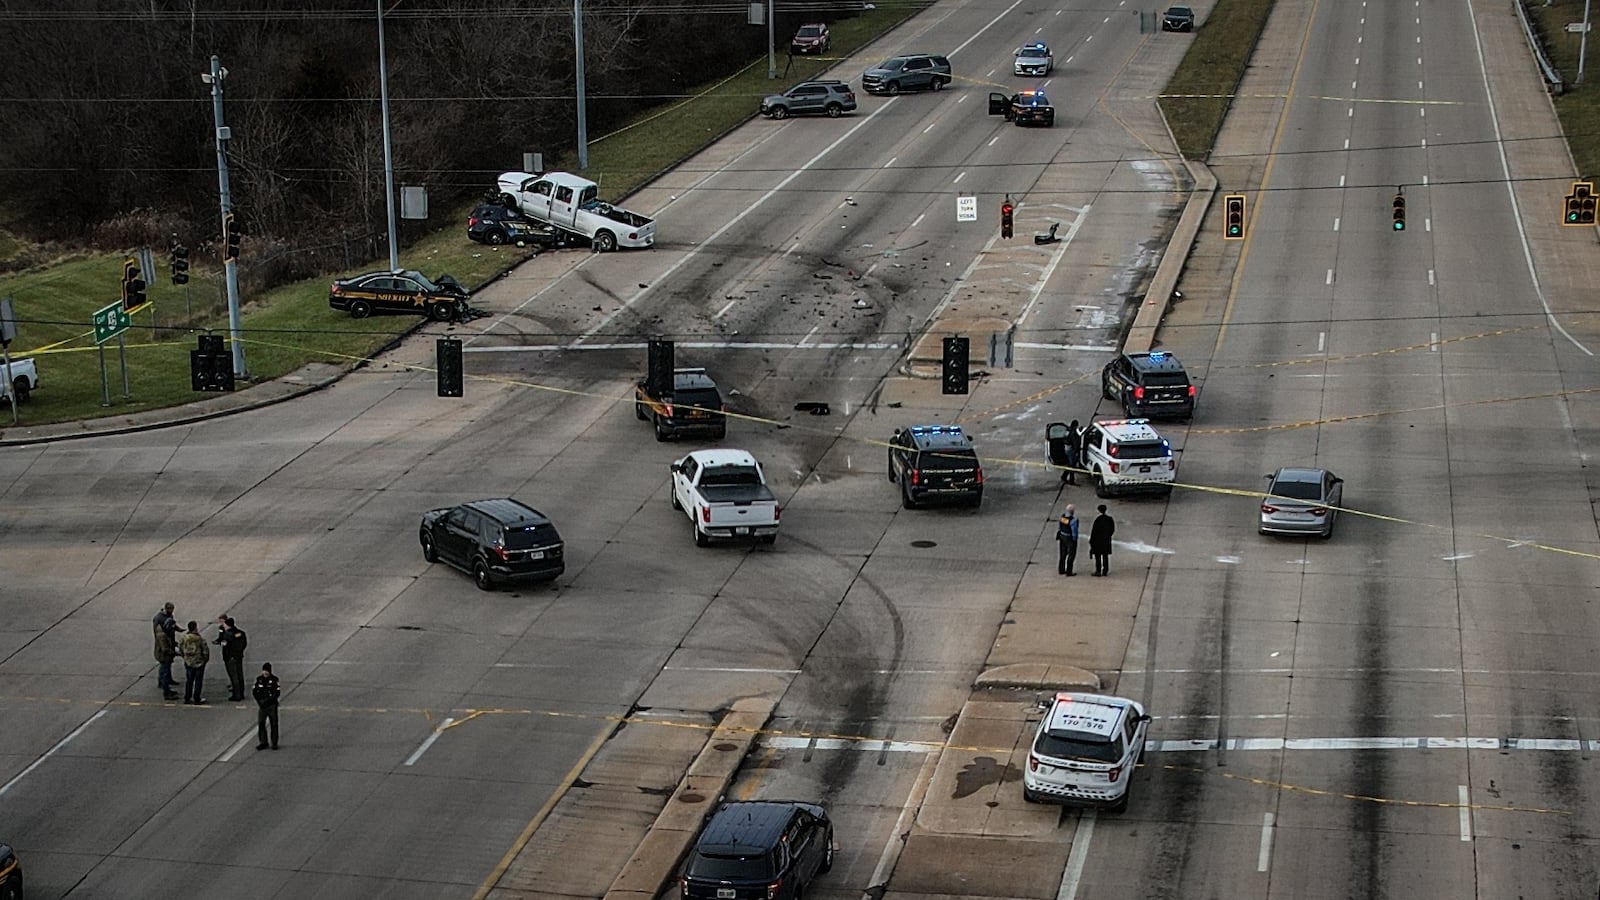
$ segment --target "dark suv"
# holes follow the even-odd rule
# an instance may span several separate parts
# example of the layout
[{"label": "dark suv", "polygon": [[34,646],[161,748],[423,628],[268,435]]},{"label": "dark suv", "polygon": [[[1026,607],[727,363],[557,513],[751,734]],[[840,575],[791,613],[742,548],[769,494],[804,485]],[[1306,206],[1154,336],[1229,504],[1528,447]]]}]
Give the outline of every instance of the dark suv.
[{"label": "dark suv", "polygon": [[716,384],[702,368],[674,368],[671,391],[656,395],[647,377],[636,384],[635,411],[637,419],[653,422],[657,441],[663,441],[684,436],[704,436],[717,441],[726,437],[727,419],[725,405]]},{"label": "dark suv", "polygon": [[24,895],[23,875],[19,860],[10,846],[0,843],[0,898],[7,900],[20,900]]},{"label": "dark suv", "polygon": [[1145,353],[1121,354],[1103,368],[1102,385],[1104,397],[1120,402],[1125,415],[1132,417],[1189,419],[1193,414],[1196,398],[1196,390],[1182,364],[1171,354],[1161,350]]},{"label": "dark suv", "polygon": [[479,589],[488,590],[499,584],[525,580],[551,580],[564,573],[564,543],[551,520],[537,510],[514,499],[489,499],[465,503],[458,506],[431,510],[423,515],[419,537],[424,558],[430,563],[443,561],[472,574]]},{"label": "dark suv", "polygon": [[821,805],[792,801],[748,801],[723,803],[705,824],[679,878],[682,900],[792,900],[805,894],[815,876],[830,870],[833,860],[833,829],[825,809]]},{"label": "dark suv", "polygon": [[830,117],[839,117],[845,112],[854,111],[857,107],[855,94],[845,82],[834,80],[805,82],[782,94],[769,96],[761,101],[760,112],[775,119],[783,119],[791,115],[824,114]]},{"label": "dark suv", "polygon": [[983,492],[983,472],[970,439],[959,426],[928,425],[898,429],[891,438],[888,453],[888,476],[890,481],[900,483],[903,507],[912,510],[928,499],[949,499],[961,501],[972,508],[980,505]]},{"label": "dark suv", "polygon": [[863,89],[870,93],[896,95],[904,91],[919,90],[940,90],[949,84],[953,78],[950,62],[946,57],[927,54],[908,54],[889,59],[867,70],[863,76]]},{"label": "dark suv", "polygon": [[564,235],[552,226],[534,221],[523,216],[516,210],[499,203],[483,203],[473,208],[468,218],[467,237],[475,242],[493,245],[516,244],[532,244],[540,246],[556,246],[564,243]]}]

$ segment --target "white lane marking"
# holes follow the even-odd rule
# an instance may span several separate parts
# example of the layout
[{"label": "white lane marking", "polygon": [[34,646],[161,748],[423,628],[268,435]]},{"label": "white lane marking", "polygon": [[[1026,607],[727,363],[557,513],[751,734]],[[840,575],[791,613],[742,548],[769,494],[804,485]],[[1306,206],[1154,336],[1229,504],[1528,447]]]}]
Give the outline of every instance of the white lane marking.
[{"label": "white lane marking", "polygon": [[1042,25],[1041,27],[1036,29],[1035,34],[1038,34],[1042,32]]},{"label": "white lane marking", "polygon": [[1430,268],[1427,272],[1429,286],[1435,285],[1435,270]]},{"label": "white lane marking", "polygon": [[1057,900],[1075,900],[1088,855],[1088,850],[1093,834],[1096,817],[1095,811],[1091,809],[1082,812],[1072,842],[1072,846],[1057,895]]},{"label": "white lane marking", "polygon": [[727,302],[713,317],[714,320],[722,318],[737,302],[737,297]]},{"label": "white lane marking", "polygon": [[1337,233],[1340,229],[1340,218],[1336,216],[1333,222],[1333,231]]},{"label": "white lane marking", "polygon": [[923,134],[929,133],[935,126],[938,122],[933,122],[923,130]]},{"label": "white lane marking", "polygon": [[1426,113],[1426,109],[1419,107],[1419,116],[1424,117]]},{"label": "white lane marking", "polygon": [[1424,137],[1421,141],[1421,147],[1426,149],[1427,145],[1427,141]]},{"label": "white lane marking", "polygon": [[1090,206],[1085,206],[1069,227],[1068,231],[1062,239],[1056,251],[1036,281],[1028,301],[1015,323],[1019,326],[1025,321],[1041,295],[1044,288],[1054,272],[1086,217]]},{"label": "white lane marking", "polygon": [[1356,116],[1356,108],[1353,106],[1343,112],[1346,119],[1354,119]]},{"label": "white lane marking", "polygon": [[893,166],[893,164],[897,161],[898,157],[893,157],[884,164],[884,168],[888,168]]},{"label": "white lane marking", "polygon": [[911,229],[916,228],[923,220],[926,214],[920,214],[916,219],[915,218],[909,227]]},{"label": "white lane marking", "polygon": [[251,738],[257,736],[257,728],[253,727],[245,732],[217,761],[224,763],[230,762],[234,756],[246,746]]},{"label": "white lane marking", "polygon": [[1355,59],[1354,64],[1359,66],[1360,62],[1360,58],[1358,55]]},{"label": "white lane marking", "polygon": [[649,282],[649,286],[636,290],[618,308],[607,314],[575,340],[574,344],[581,343],[609,326],[616,317],[629,310],[655,286],[665,282],[673,273],[693,259],[702,251],[714,245],[719,238],[812,167],[867,125],[879,114],[893,106],[895,101],[891,99],[866,116],[809,160],[731,218],[702,242],[696,245]]},{"label": "white lane marking", "polygon": [[956,176],[952,183],[958,183],[964,178],[967,173],[963,171]]},{"label": "white lane marking", "polygon": [[997,70],[991,68],[985,77],[988,78],[992,78]]},{"label": "white lane marking", "polygon": [[1346,177],[1344,174],[1340,174],[1339,185],[1342,189],[1346,184]]},{"label": "white lane marking", "polygon": [[1084,44],[1092,40],[1093,35],[1092,34],[1085,38]]},{"label": "white lane marking", "polygon": [[750,674],[769,674],[790,675],[799,674],[800,670],[796,669],[725,667],[692,667],[666,666],[663,670],[721,673]]},{"label": "white lane marking", "polygon": [[998,140],[999,135],[997,135],[989,141],[986,146],[992,147]]},{"label": "white lane marking", "polygon": [[1425,231],[1431,232],[1431,217],[1425,217],[1424,222],[1425,227]]},{"label": "white lane marking", "polygon": [[1417,58],[1417,62],[1420,66],[1422,63],[1422,59],[1423,58],[1419,57]]},{"label": "white lane marking", "polygon": [[910,834],[912,819],[926,797],[942,748],[937,748],[928,754],[910,792],[871,877],[869,886],[862,896],[862,900],[877,900],[881,896],[888,877],[895,867]]},{"label": "white lane marking", "polygon": [[1354,92],[1357,87],[1357,82],[1353,80],[1351,84],[1351,91]]},{"label": "white lane marking", "polygon": [[820,329],[821,325],[820,323],[812,328],[799,343],[799,347],[806,347],[809,340]]},{"label": "white lane marking", "polygon": [[1356,35],[1356,43],[1361,43],[1361,35],[1357,34],[1359,35]]},{"label": "white lane marking", "polygon": [[1430,352],[1434,352],[1437,353],[1439,349],[1439,343],[1438,345],[1439,336],[1438,332],[1430,332]]},{"label": "white lane marking", "polygon": [[1074,60],[1075,56],[1069,56],[1065,62],[1070,64],[1073,60]]},{"label": "white lane marking", "polygon": [[1326,279],[1325,283],[1329,285],[1333,284],[1334,280],[1334,270],[1331,268],[1327,270]]},{"label": "white lane marking", "polygon": [[954,55],[968,46],[983,33],[1020,5],[1024,0],[1015,0],[1015,2],[996,16],[953,50],[947,55]]},{"label": "white lane marking", "polygon": [[0,787],[0,797],[5,794],[25,777],[45,762],[83,732],[92,724],[108,713],[107,709],[101,709],[63,738],[27,767]]},{"label": "white lane marking", "polygon": [[1350,142],[1348,138],[1345,138],[1343,145],[1343,149],[1348,150],[1350,145]]},{"label": "white lane marking", "polygon": [[404,761],[403,765],[408,767],[414,765],[442,734],[449,725],[454,722],[454,718],[445,718],[409,757]]},{"label": "white lane marking", "polygon": [[1460,841],[1469,843],[1472,839],[1470,796],[1467,785],[1458,785],[1460,828]]},{"label": "white lane marking", "polygon": [[1320,331],[1318,337],[1317,352],[1321,353],[1325,352],[1326,338],[1326,331]]},{"label": "white lane marking", "polygon": [[958,104],[963,102],[967,99],[967,95],[963,94],[962,96],[958,98],[957,103]]},{"label": "white lane marking", "polygon": [[1425,174],[1422,177],[1422,184],[1426,187],[1429,183],[1429,176]]},{"label": "white lane marking", "polygon": [[1270,812],[1264,814],[1258,855],[1257,872],[1268,872],[1271,851],[1274,821],[1274,814]]},{"label": "white lane marking", "polygon": [[1017,348],[1056,351],[1071,350],[1069,351],[1109,352],[1117,350],[1117,344],[1061,344],[1026,342],[1017,341],[1015,345]]},{"label": "white lane marking", "polygon": [[[895,342],[821,342],[802,347],[794,343],[780,342],[698,341],[676,341],[675,346],[696,349],[733,350],[836,350],[845,349],[870,351],[877,350],[899,350],[901,345]],[[514,346],[464,347],[463,353],[534,353],[596,351],[637,350],[647,348],[646,342],[615,342],[611,343],[518,345]],[[322,664],[337,664],[330,661]]]}]

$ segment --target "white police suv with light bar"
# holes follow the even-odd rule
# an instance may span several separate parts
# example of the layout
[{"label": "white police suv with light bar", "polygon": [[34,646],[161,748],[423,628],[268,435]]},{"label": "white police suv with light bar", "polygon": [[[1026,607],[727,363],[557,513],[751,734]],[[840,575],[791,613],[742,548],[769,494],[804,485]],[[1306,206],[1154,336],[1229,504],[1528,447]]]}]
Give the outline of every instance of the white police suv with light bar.
[{"label": "white police suv with light bar", "polygon": [[1106,808],[1119,813],[1128,807],[1132,775],[1141,758],[1151,717],[1133,700],[1112,696],[1064,692],[1056,694],[1041,720],[1027,758],[1023,776],[1023,798],[1029,802],[1054,802],[1064,805]]},{"label": "white police suv with light bar", "polygon": [[1176,461],[1170,444],[1145,418],[1093,420],[1085,429],[1080,459],[1100,497],[1144,492],[1169,495],[1176,476]]},{"label": "white police suv with light bar", "polygon": [[1014,75],[1030,75],[1045,76],[1050,74],[1053,68],[1053,56],[1048,46],[1042,42],[1034,42],[1021,47],[1015,52]]}]

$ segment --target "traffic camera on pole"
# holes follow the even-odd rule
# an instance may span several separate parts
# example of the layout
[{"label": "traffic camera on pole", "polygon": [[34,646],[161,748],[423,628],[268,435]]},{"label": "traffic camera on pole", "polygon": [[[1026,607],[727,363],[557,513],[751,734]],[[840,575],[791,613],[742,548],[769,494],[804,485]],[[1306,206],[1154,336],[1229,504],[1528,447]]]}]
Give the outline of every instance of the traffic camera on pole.
[{"label": "traffic camera on pole", "polygon": [[146,301],[145,289],[146,285],[137,261],[135,257],[129,256],[124,259],[121,287],[121,301],[125,311],[131,311],[143,305]]},{"label": "traffic camera on pole", "polygon": [[1568,226],[1593,226],[1596,222],[1596,200],[1593,182],[1572,182],[1571,192],[1565,197],[1565,210],[1562,224]]},{"label": "traffic camera on pole", "polygon": [[1392,229],[1396,232],[1404,231],[1406,227],[1406,203],[1402,192],[1397,192],[1392,202]]},{"label": "traffic camera on pole", "polygon": [[1231,194],[1225,196],[1224,204],[1225,210],[1225,229],[1224,236],[1225,240],[1242,240],[1245,234],[1246,220],[1246,199],[1244,194]]},{"label": "traffic camera on pole", "polygon": [[1008,239],[1013,236],[1014,206],[1008,195],[1003,202],[1001,208],[1001,237]]}]

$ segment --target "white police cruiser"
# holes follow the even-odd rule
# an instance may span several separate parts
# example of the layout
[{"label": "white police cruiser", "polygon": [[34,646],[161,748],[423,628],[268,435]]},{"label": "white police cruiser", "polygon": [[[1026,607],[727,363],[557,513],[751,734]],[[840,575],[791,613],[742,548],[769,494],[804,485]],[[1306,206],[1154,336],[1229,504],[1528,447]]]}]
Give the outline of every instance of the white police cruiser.
[{"label": "white police cruiser", "polygon": [[1143,492],[1169,495],[1176,476],[1176,463],[1170,443],[1145,418],[1093,420],[1085,429],[1080,459],[1100,497]]},{"label": "white police cruiser", "polygon": [[1024,799],[1029,802],[1054,802],[1064,805],[1106,808],[1116,812],[1124,811],[1129,803],[1131,778],[1142,756],[1150,716],[1133,700],[1112,696],[1063,692],[1056,694],[1040,722],[1022,774]]},{"label": "white police cruiser", "polygon": [[1053,69],[1053,56],[1048,46],[1042,42],[1034,42],[1021,47],[1015,52],[1014,75],[1048,76]]}]

